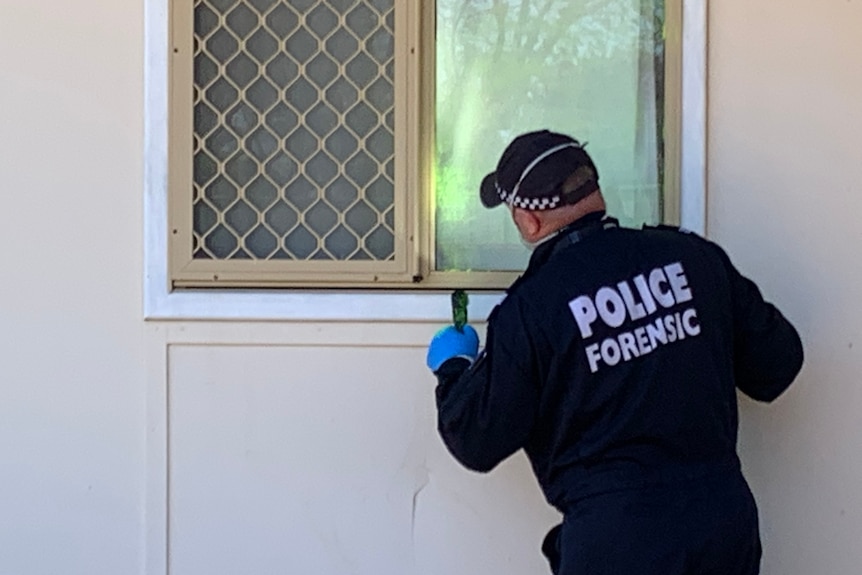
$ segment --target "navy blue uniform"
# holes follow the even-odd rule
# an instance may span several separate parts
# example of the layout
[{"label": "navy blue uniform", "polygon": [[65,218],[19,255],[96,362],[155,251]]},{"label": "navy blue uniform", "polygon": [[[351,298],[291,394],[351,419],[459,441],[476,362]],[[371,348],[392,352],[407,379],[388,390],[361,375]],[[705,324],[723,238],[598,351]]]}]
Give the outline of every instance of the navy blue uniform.
[{"label": "navy blue uniform", "polygon": [[797,332],[775,307],[764,301],[756,285],[739,274],[720,247],[698,236],[669,229],[625,229],[595,213],[582,219],[535,250],[527,269],[490,316],[485,349],[474,364],[459,358],[450,359],[438,371],[437,399],[440,434],[452,454],[467,468],[486,472],[523,447],[548,502],[565,514],[564,523],[547,537],[544,548],[556,573],[568,575],[721,573],[725,575],[758,573],[760,554],[756,507],[742,475],[736,450],[738,422],[736,388],[759,401],[773,401],[791,384],[802,365],[802,346]]}]

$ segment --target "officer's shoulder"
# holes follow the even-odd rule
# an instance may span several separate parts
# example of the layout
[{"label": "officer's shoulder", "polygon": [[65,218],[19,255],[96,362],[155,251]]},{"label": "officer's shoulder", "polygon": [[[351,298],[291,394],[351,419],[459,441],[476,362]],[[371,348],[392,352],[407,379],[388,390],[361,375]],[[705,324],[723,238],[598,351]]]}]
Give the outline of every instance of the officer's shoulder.
[{"label": "officer's shoulder", "polygon": [[529,284],[530,277],[526,275],[521,275],[506,289],[502,298],[492,309],[488,317],[489,323],[495,320],[502,315],[505,317],[513,314],[517,315],[519,309],[524,305],[524,301],[530,297],[525,292],[525,284]]},{"label": "officer's shoulder", "polygon": [[652,225],[645,224],[641,227],[645,231],[656,231],[682,234],[686,236],[701,238],[701,236],[695,232],[684,227],[665,224],[660,224]]},{"label": "officer's shoulder", "polygon": [[686,243],[704,246],[712,244],[711,242],[699,234],[689,229],[679,226],[665,224],[649,225],[642,225],[642,232],[649,234],[659,234],[664,237]]},{"label": "officer's shoulder", "polygon": [[720,245],[709,239],[693,231],[683,227],[664,224],[656,225],[645,225],[641,228],[648,233],[664,233],[678,239],[699,250],[705,255],[716,256],[726,264],[729,259],[725,251]]}]

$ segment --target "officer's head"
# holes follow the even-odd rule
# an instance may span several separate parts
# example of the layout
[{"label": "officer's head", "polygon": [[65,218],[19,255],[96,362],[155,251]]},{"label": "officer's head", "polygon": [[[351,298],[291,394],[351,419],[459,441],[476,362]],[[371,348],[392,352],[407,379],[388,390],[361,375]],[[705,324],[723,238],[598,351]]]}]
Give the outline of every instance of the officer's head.
[{"label": "officer's head", "polygon": [[520,135],[509,144],[503,153],[495,170],[483,179],[480,192],[482,204],[489,208],[504,204],[510,207],[515,225],[527,242],[536,242],[586,214],[605,209],[598,182],[598,172],[589,155],[578,141],[566,135],[543,130]]}]

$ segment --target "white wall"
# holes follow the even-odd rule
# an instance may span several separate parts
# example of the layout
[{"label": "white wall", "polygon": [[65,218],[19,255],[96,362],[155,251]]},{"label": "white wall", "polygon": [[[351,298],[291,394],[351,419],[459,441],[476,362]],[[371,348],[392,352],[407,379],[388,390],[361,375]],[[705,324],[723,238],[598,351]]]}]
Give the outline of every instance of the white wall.
[{"label": "white wall", "polygon": [[[511,459],[487,477],[465,471],[450,457],[436,435],[433,383],[424,366],[424,349],[432,326],[380,324],[276,324],[255,326],[245,338],[234,323],[165,326],[152,339],[169,343],[164,364],[167,380],[163,395],[154,392],[152,404],[164,410],[166,436],[150,435],[156,447],[167,445],[168,463],[160,462],[155,449],[150,468],[156,498],[148,505],[152,516],[164,516],[169,524],[169,556],[164,555],[164,541],[155,537],[149,550],[153,573],[163,573],[166,562],[172,573],[309,573],[408,574],[541,573],[546,569],[539,548],[543,535],[558,517],[544,504],[523,455]],[[159,477],[167,477],[168,490],[158,488]],[[153,527],[165,533],[161,518]],[[156,499],[167,491],[166,504]]]},{"label": "white wall", "polygon": [[721,0],[711,3],[708,222],[711,235],[724,244],[740,267],[759,281],[765,293],[778,303],[801,330],[808,355],[801,379],[788,393],[770,408],[746,403],[742,412],[742,454],[761,508],[765,548],[764,572],[773,575],[822,573],[832,575],[859,573],[862,560],[862,370],[862,224],[862,2],[816,0]]},{"label": "white wall", "polygon": [[[421,367],[422,347],[435,326],[428,324],[328,324],[149,323],[142,321],[143,7],[141,1],[0,1],[0,188],[2,199],[3,280],[0,291],[0,574],[164,574],[170,543],[172,575],[196,574],[214,563],[231,573],[227,544],[264,574],[289,564],[321,573],[542,573],[538,544],[554,517],[543,505],[521,457],[487,477],[464,472],[448,458],[434,435],[430,380]],[[862,323],[862,259],[858,258],[862,135],[862,4],[857,2],[720,0],[710,6],[709,230],[801,328],[809,355],[799,384],[773,407],[743,404],[742,454],[762,509],[767,575],[855,574],[862,559],[861,463],[859,327]],[[306,359],[331,358],[319,374]],[[342,461],[351,474],[337,475]],[[316,399],[333,404],[330,414]]]},{"label": "white wall", "polygon": [[142,89],[141,2],[122,1],[36,2],[4,0],[0,4],[0,173],[2,269],[0,297],[0,574],[138,574],[142,559],[145,409],[144,326],[141,320]]}]

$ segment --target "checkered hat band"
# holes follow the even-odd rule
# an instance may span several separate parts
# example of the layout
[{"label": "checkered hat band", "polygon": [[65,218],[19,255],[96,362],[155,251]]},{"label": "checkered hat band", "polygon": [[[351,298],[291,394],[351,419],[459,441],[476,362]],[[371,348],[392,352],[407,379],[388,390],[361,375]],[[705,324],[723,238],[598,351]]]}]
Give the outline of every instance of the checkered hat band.
[{"label": "checkered hat band", "polygon": [[539,210],[552,209],[556,208],[561,203],[561,196],[557,195],[552,197],[534,198],[515,197],[515,193],[510,193],[495,183],[496,190],[502,201],[510,205],[533,211]]}]

